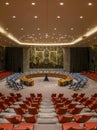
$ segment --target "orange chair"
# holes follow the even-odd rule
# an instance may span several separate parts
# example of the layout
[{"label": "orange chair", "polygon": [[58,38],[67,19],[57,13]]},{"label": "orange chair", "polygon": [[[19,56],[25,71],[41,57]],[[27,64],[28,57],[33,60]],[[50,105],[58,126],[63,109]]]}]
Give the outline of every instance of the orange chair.
[{"label": "orange chair", "polygon": [[5,116],[5,120],[6,118],[10,123],[15,124],[17,124],[21,122],[22,121],[22,117],[19,115],[13,115],[11,116]]},{"label": "orange chair", "polygon": [[76,127],[71,127],[65,130],[87,130],[86,127],[80,126]]},{"label": "orange chair", "polygon": [[30,123],[36,123],[37,119],[38,118],[34,115],[29,115],[27,116],[28,115],[24,116],[24,118],[25,122]]},{"label": "orange chair", "polygon": [[97,101],[94,101],[94,102],[88,105],[88,108],[92,110],[96,109],[97,107]]},{"label": "orange chair", "polygon": [[71,96],[74,98],[76,98],[78,95],[78,93],[75,93]]},{"label": "orange chair", "polygon": [[63,93],[59,93],[58,98],[61,98],[65,95]]},{"label": "orange chair", "polygon": [[16,114],[22,115],[26,113],[26,109],[22,108],[18,106],[16,107],[14,107],[14,112],[15,110]]},{"label": "orange chair", "polygon": [[22,108],[27,110],[28,108],[28,107],[25,103],[21,103],[18,105]]},{"label": "orange chair", "polygon": [[5,103],[4,100],[1,100],[0,103],[0,109],[4,110],[8,108],[8,104]]},{"label": "orange chair", "polygon": [[16,94],[20,99],[22,97],[21,93],[16,93]]},{"label": "orange chair", "polygon": [[67,111],[68,110],[64,107],[59,107],[61,108],[56,109],[56,113],[60,115],[64,115]]},{"label": "orange chair", "polygon": [[35,98],[36,97],[34,93],[32,93],[29,95],[33,98]]},{"label": "orange chair", "polygon": [[23,104],[24,103],[29,106],[32,105],[30,104],[32,103],[27,100],[23,100]]},{"label": "orange chair", "polygon": [[0,130],[13,130],[13,127],[14,125],[10,123],[0,123],[0,128],[3,128]]},{"label": "orange chair", "polygon": [[38,97],[42,98],[42,94],[40,93],[38,93],[37,96]]},{"label": "orange chair", "polygon": [[97,130],[97,122],[87,122],[85,124],[84,122],[84,126],[88,129],[86,130]]},{"label": "orange chair", "polygon": [[54,105],[55,109],[62,107],[64,107],[64,103],[56,103],[58,104]]},{"label": "orange chair", "polygon": [[83,107],[81,106],[77,107],[76,107],[69,109],[70,114],[78,114],[82,111]]},{"label": "orange chair", "polygon": [[12,130],[34,130],[34,124],[30,123],[21,123],[17,126],[19,127],[17,127]]},{"label": "orange chair", "polygon": [[59,115],[58,117],[58,121],[61,123],[70,122],[72,121],[73,117],[72,115]]},{"label": "orange chair", "polygon": [[52,98],[56,97],[57,94],[56,93],[52,93],[51,96]]},{"label": "orange chair", "polygon": [[78,123],[84,123],[88,121],[93,115],[94,114],[85,114],[83,115],[76,115],[74,116],[74,120]]},{"label": "orange chair", "polygon": [[36,107],[29,107],[28,109],[29,113],[34,115],[38,114],[38,110],[39,111]]},{"label": "orange chair", "polygon": [[80,127],[79,123],[73,122],[65,122],[67,123],[63,123],[62,126],[62,130],[67,130],[72,127]]}]

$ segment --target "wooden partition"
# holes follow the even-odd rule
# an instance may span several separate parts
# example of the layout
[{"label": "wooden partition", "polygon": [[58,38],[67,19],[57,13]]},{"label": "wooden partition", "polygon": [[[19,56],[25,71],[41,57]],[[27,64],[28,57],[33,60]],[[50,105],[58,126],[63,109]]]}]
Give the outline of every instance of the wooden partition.
[{"label": "wooden partition", "polygon": [[58,85],[60,86],[64,86],[71,82],[72,82],[73,78],[71,76],[67,75],[60,74],[50,73],[39,73],[35,74],[31,74],[25,75],[20,78],[20,81],[24,84],[28,86],[34,86],[34,80],[31,78],[41,77],[45,77],[47,75],[49,77],[53,77],[60,78],[62,79],[58,80]]}]

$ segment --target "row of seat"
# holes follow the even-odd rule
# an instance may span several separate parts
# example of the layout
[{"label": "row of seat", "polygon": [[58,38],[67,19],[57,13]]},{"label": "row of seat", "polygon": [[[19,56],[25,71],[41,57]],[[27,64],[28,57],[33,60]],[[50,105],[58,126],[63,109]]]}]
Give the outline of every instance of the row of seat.
[{"label": "row of seat", "polygon": [[70,83],[69,88],[75,90],[73,91],[80,89],[78,88],[82,88],[87,84],[88,80],[87,78],[82,75],[78,73],[70,73],[70,74],[75,80],[74,79],[72,83],[71,81],[71,85]]},{"label": "row of seat", "polygon": [[97,73],[94,72],[84,71],[80,73],[92,79],[97,81]]},{"label": "row of seat", "polygon": [[12,74],[12,72],[10,71],[3,71],[1,72],[0,73],[0,79],[2,79]]},{"label": "row of seat", "polygon": [[34,124],[30,123],[20,123],[16,126],[18,127],[13,127],[15,126],[11,123],[0,123],[0,130],[34,130]]},{"label": "row of seat", "polygon": [[79,93],[74,93],[72,96],[74,101],[76,101],[88,108],[92,111],[93,110],[95,110],[96,114],[97,112],[97,93],[96,93],[92,95],[91,96],[90,98],[86,96],[85,97],[85,93],[83,93],[79,95],[77,94]]},{"label": "row of seat", "polygon": [[5,96],[4,94],[0,93],[0,114],[3,110],[4,111],[9,107],[15,103],[16,102],[21,100],[19,99],[23,96],[19,93],[15,93],[17,94],[11,93],[9,94],[11,95]]},{"label": "row of seat", "polygon": [[22,89],[23,88],[23,84],[21,82],[17,82],[17,80],[21,75],[22,77],[23,73],[15,73],[11,75],[6,78],[6,81],[9,87],[14,89],[17,90]]},{"label": "row of seat", "polygon": [[[64,97],[64,94],[61,93],[57,95],[58,94],[54,93],[51,95],[51,99],[54,105],[55,110],[58,115],[58,119],[59,123],[62,123],[62,130],[97,130],[97,122],[89,122],[90,118],[91,118],[95,115],[94,114],[88,113],[81,113],[80,115],[80,113],[84,107],[77,107],[79,106],[77,101],[75,99],[74,101],[76,95],[76,97],[80,97],[80,98],[85,96],[86,95],[84,93],[80,93],[82,94],[75,93],[72,95],[73,99],[71,99]],[[96,96],[96,94],[90,96],[92,96],[92,97]],[[82,125],[79,124],[82,123]],[[76,108],[81,108],[79,109]]]}]

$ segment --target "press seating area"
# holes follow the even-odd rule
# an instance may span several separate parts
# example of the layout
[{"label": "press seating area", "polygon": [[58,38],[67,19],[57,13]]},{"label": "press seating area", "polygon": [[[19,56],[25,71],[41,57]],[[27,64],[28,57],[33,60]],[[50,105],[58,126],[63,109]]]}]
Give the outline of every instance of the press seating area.
[{"label": "press seating area", "polygon": [[84,71],[80,73],[82,74],[96,81],[97,81],[97,73],[93,72]]},{"label": "press seating area", "polygon": [[22,82],[17,82],[17,80],[21,77],[23,73],[15,73],[11,75],[6,78],[6,81],[9,87],[14,89],[17,90],[22,89],[23,88],[23,84],[20,83]]},{"label": "press seating area", "polygon": [[76,80],[72,80],[74,81],[69,85],[69,88],[74,90],[75,91],[79,89],[80,88],[82,88],[87,84],[88,80],[87,78],[82,75],[78,73],[70,73],[70,75]]},{"label": "press seating area", "polygon": [[1,71],[0,74],[0,79],[2,79],[12,74],[12,72],[10,71]]},{"label": "press seating area", "polygon": [[[64,97],[64,95],[65,94],[61,93],[57,95],[58,94],[54,93],[51,95],[51,99],[53,103],[55,110],[58,116],[58,119],[59,123],[62,123],[62,130],[97,130],[97,121],[95,122],[90,120],[91,118],[97,118],[97,93],[96,93],[93,95],[91,95],[91,98],[87,97],[84,92],[80,94],[76,93],[73,94],[71,99]],[[86,108],[87,110],[87,107],[90,111],[89,112],[85,111]],[[85,112],[82,112],[83,111]],[[95,116],[96,114],[96,117]]]}]

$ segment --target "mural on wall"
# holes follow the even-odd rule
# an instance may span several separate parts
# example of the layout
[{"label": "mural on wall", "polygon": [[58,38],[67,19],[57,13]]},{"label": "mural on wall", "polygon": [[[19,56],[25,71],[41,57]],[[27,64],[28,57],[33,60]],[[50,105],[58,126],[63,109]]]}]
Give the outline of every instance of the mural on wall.
[{"label": "mural on wall", "polygon": [[30,61],[29,66],[31,68],[63,68],[63,49],[59,47],[32,47],[34,48],[30,48],[29,53],[30,56],[30,60],[29,63]]}]

